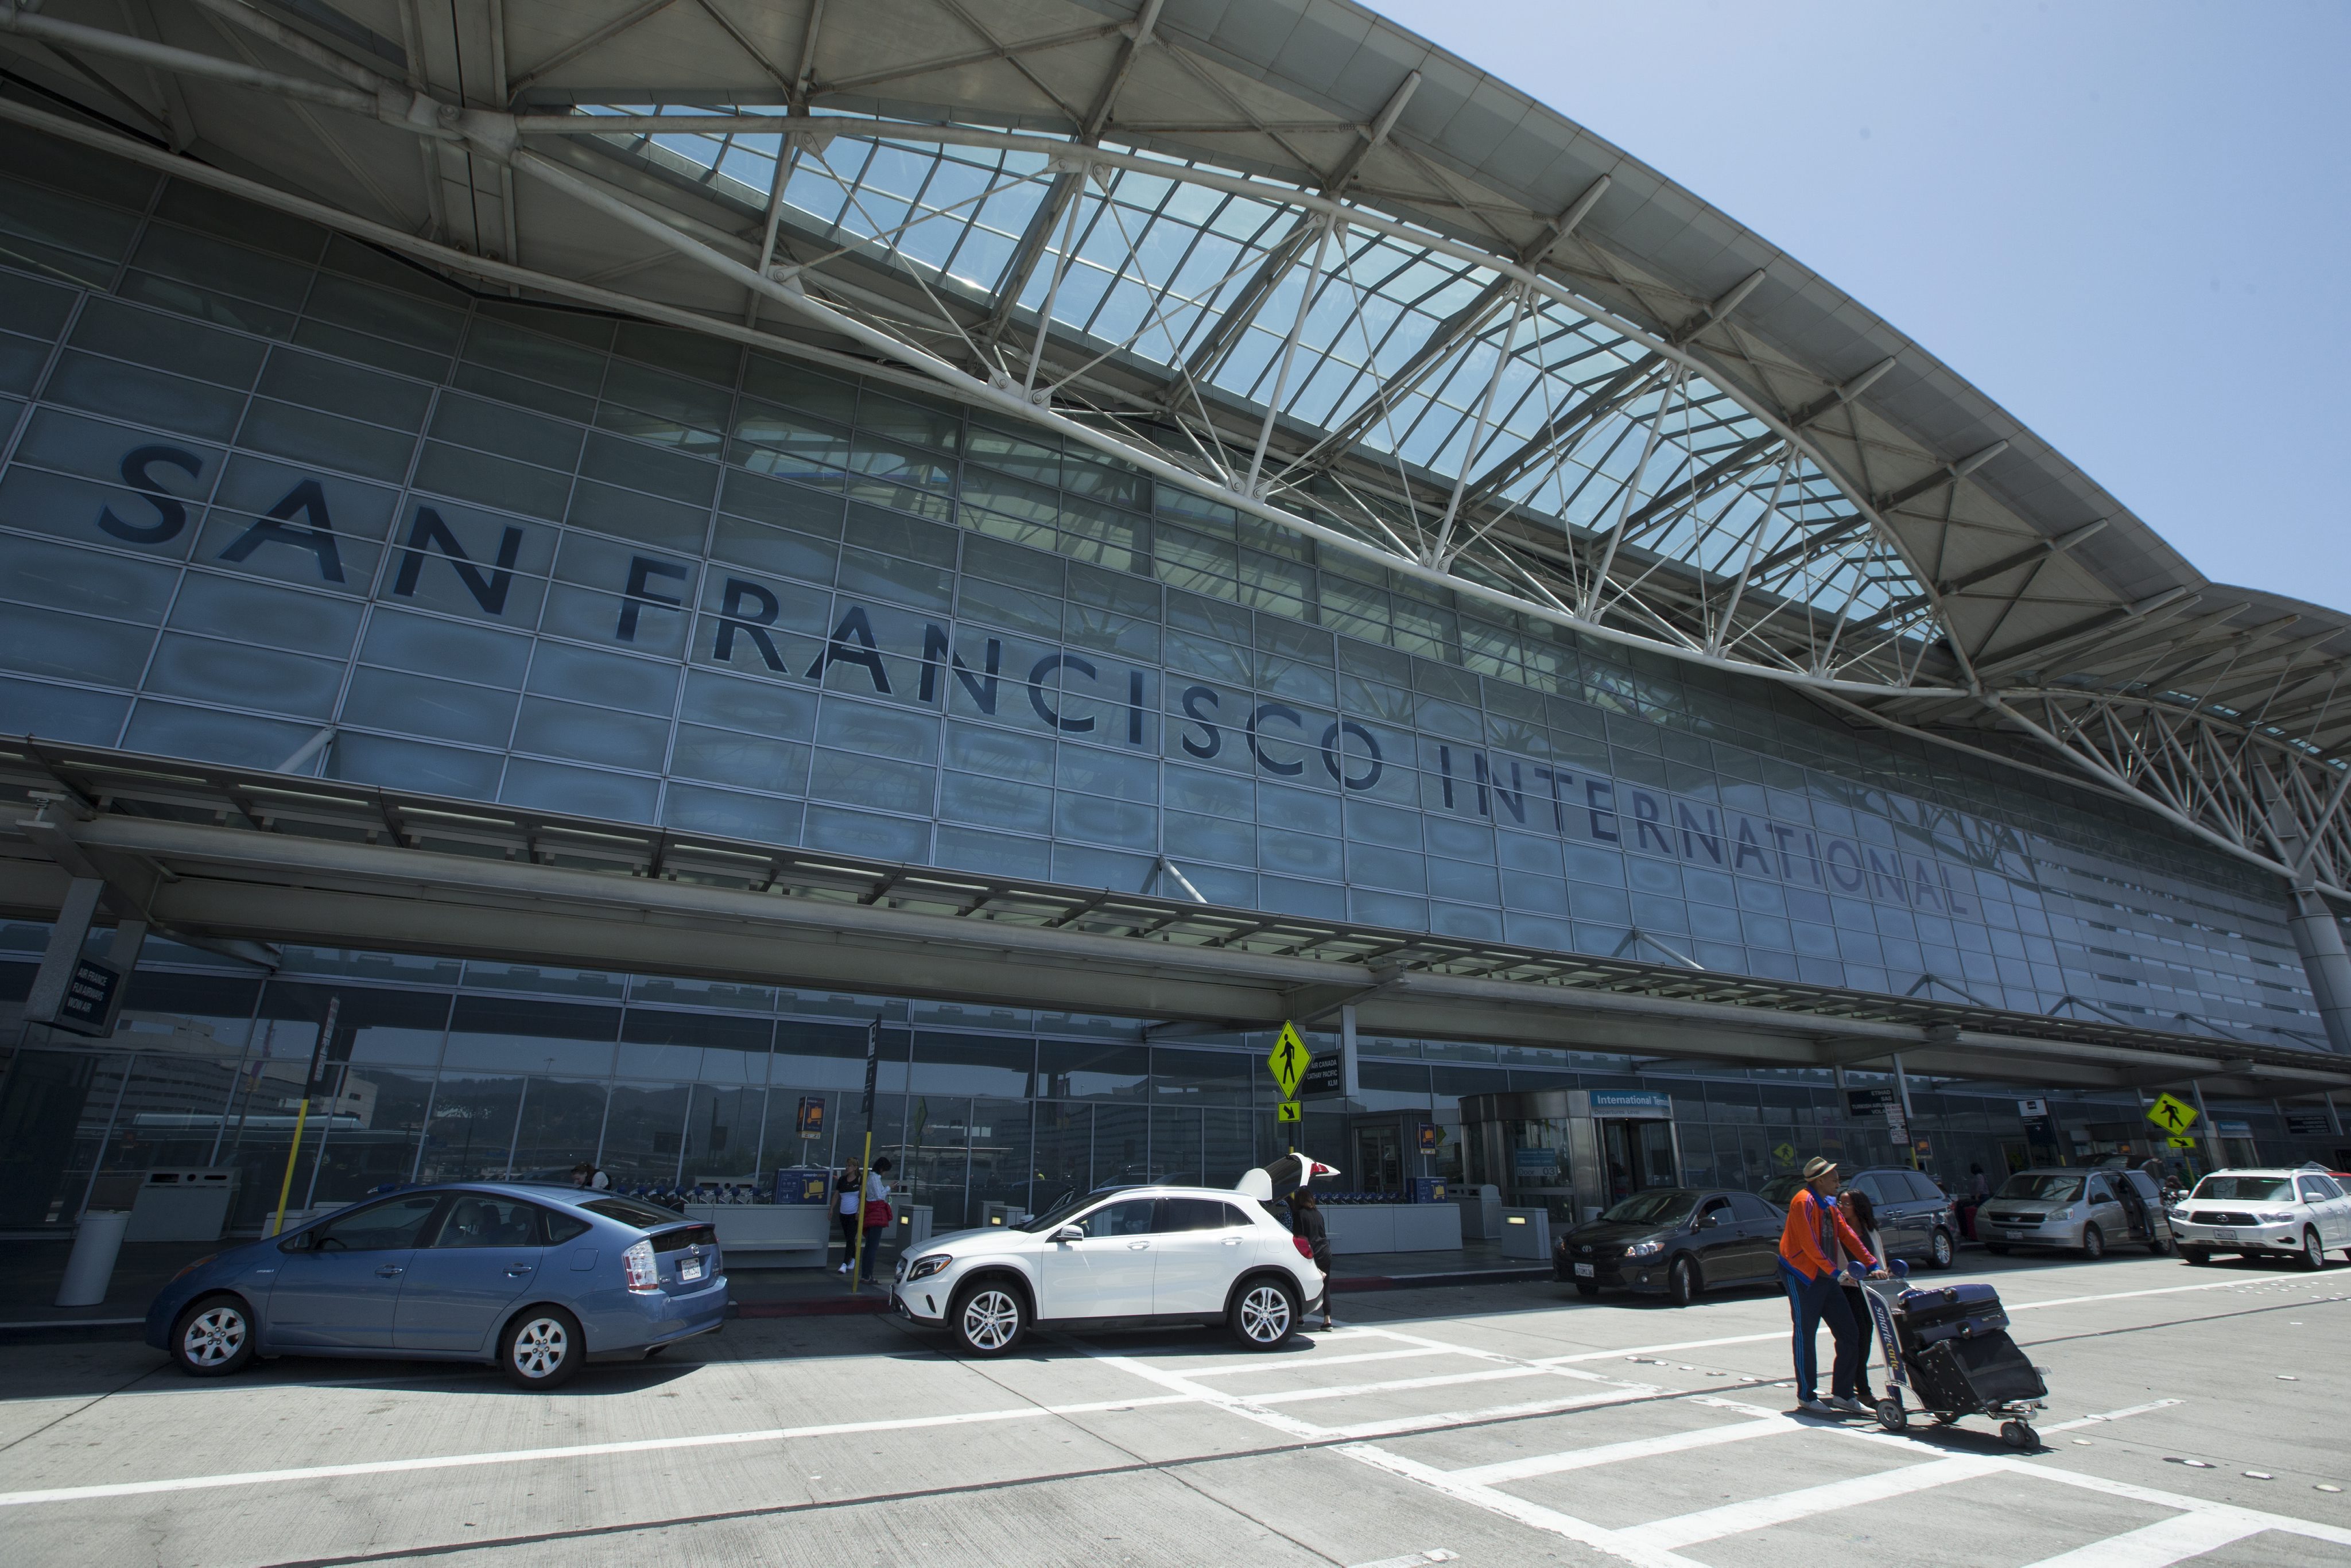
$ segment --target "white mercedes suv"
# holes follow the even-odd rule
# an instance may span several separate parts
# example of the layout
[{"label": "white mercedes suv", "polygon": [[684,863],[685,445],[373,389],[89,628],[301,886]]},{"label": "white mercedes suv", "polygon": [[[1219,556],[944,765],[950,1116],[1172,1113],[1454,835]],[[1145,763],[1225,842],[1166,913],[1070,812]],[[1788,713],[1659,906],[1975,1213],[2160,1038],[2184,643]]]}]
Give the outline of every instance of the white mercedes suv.
[{"label": "white mercedes suv", "polygon": [[2246,1257],[2291,1256],[2311,1271],[2325,1268],[2325,1252],[2341,1249],[2351,1254],[2351,1200],[2324,1171],[2315,1168],[2290,1169],[2223,1170],[2206,1176],[2168,1215],[2179,1254],[2189,1264],[2208,1263],[2216,1252],[2235,1252]]},{"label": "white mercedes suv", "polygon": [[897,1262],[892,1288],[896,1311],[918,1325],[945,1328],[964,1351],[977,1356],[1004,1355],[1033,1324],[1066,1325],[1109,1321],[1228,1324],[1242,1346],[1267,1351],[1285,1343],[1322,1294],[1322,1277],[1306,1248],[1261,1204],[1232,1190],[1144,1186],[1091,1195],[1014,1225],[962,1231],[935,1239]]}]

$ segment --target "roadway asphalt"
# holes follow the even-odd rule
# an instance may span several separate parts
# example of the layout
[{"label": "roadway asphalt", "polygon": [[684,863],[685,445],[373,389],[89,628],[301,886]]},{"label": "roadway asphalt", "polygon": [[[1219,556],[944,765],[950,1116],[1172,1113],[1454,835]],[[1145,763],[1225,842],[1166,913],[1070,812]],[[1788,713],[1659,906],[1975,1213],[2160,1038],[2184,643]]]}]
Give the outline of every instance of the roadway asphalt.
[{"label": "roadway asphalt", "polygon": [[551,1396],[511,1391],[488,1370],[287,1358],[226,1382],[188,1381],[143,1346],[116,1342],[0,1346],[0,1534],[20,1563],[270,1566],[444,1561],[463,1564],[1234,1564],[1576,1563],[1830,1568],[1865,1563],[2154,1568],[2175,1563],[2270,1568],[2351,1563],[2351,1265],[2311,1275],[2252,1265],[2190,1268],[2170,1259],[1991,1260],[1970,1251],[1948,1279],[1993,1279],[2053,1390],[2037,1452],[2013,1453],[1982,1419],[1902,1437],[1791,1416],[1785,1303],[1768,1292],[1715,1295],[1687,1310],[1608,1297],[1588,1303],[1552,1283],[1398,1291],[1341,1299],[1343,1327],[1254,1356],[1211,1330],[1034,1339],[1009,1359],[969,1364],[890,1319],[747,1320],[651,1364],[591,1368]]}]

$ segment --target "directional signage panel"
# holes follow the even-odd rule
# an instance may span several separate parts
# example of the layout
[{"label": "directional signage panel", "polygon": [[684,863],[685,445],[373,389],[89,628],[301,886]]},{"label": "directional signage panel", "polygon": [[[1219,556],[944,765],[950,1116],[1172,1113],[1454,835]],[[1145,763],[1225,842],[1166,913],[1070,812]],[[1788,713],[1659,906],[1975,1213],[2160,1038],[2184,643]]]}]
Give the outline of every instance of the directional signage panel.
[{"label": "directional signage panel", "polygon": [[1331,1052],[1319,1057],[1313,1057],[1301,1081],[1297,1093],[1299,1098],[1312,1098],[1336,1096],[1343,1093],[1343,1063],[1340,1053]]},{"label": "directional signage panel", "polygon": [[1277,1124],[1301,1123],[1302,1119],[1301,1106],[1295,1100],[1285,1100],[1279,1103],[1277,1108]]},{"label": "directional signage panel", "polygon": [[2167,1092],[2158,1095],[2146,1113],[2147,1119],[2173,1134],[2184,1134],[2198,1118],[2197,1110]]},{"label": "directional signage panel", "polygon": [[1293,1099],[1312,1059],[1311,1054],[1304,1045],[1293,1024],[1285,1021],[1275,1045],[1268,1059],[1272,1074],[1285,1099]]}]

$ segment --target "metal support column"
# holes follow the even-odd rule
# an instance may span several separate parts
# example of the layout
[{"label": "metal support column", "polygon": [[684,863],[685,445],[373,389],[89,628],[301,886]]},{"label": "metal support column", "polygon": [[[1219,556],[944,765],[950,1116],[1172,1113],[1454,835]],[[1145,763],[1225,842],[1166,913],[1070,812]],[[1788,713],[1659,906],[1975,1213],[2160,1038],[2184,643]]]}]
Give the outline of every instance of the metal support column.
[{"label": "metal support column", "polygon": [[2311,889],[2295,889],[2290,895],[2292,902],[2289,924],[2329,1046],[2336,1051],[2351,1055],[2351,953],[2346,950],[2336,917],[2321,894]]},{"label": "metal support column", "polygon": [[1342,1057],[1342,1090],[1344,1099],[1352,1105],[1360,1100],[1360,1082],[1358,1065],[1356,1028],[1356,1009],[1352,1004],[1341,1009],[1340,1045]]},{"label": "metal support column", "polygon": [[2226,1163],[2221,1156],[2215,1124],[2207,1107],[2200,1081],[2191,1080],[2191,1090],[2198,1113],[2198,1124],[2202,1129],[2204,1150],[2210,1169],[2220,1169]]},{"label": "metal support column", "polygon": [[26,1000],[23,1016],[27,1022],[53,1023],[65,999],[107,883],[100,877],[71,877],[44,955]]}]

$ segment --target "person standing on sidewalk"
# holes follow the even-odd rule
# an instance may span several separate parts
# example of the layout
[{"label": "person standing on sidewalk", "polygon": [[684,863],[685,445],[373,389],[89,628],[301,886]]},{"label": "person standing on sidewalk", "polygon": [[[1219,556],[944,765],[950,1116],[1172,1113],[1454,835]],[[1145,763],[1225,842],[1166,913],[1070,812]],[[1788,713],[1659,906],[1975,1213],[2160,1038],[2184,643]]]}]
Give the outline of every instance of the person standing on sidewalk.
[{"label": "person standing on sidewalk", "polygon": [[[1804,1186],[1791,1197],[1780,1245],[1781,1276],[1790,1301],[1793,1328],[1792,1359],[1799,1408],[1809,1414],[1872,1415],[1872,1410],[1854,1397],[1859,1381],[1862,1342],[1836,1276],[1853,1261],[1885,1278],[1876,1259],[1834,1205],[1838,1174],[1834,1163],[1816,1155],[1803,1168]],[[1834,1354],[1831,1397],[1824,1403],[1817,1394],[1816,1335],[1824,1319],[1833,1334]]]},{"label": "person standing on sidewalk", "polygon": [[843,1167],[836,1178],[836,1212],[844,1249],[844,1260],[838,1271],[844,1276],[849,1273],[857,1252],[863,1207],[862,1190],[866,1173],[853,1161]]},{"label": "person standing on sidewalk", "polygon": [[1302,1186],[1291,1195],[1290,1201],[1290,1222],[1293,1234],[1307,1243],[1311,1251],[1312,1260],[1322,1277],[1322,1301],[1324,1331],[1335,1328],[1330,1296],[1331,1254],[1325,1223],[1311,1188]]},{"label": "person standing on sidewalk", "polygon": [[890,1157],[883,1156],[874,1159],[866,1177],[860,1219],[863,1228],[864,1257],[869,1274],[873,1270],[881,1246],[887,1237],[893,1216],[889,1202],[891,1188],[883,1177],[893,1168]]}]

